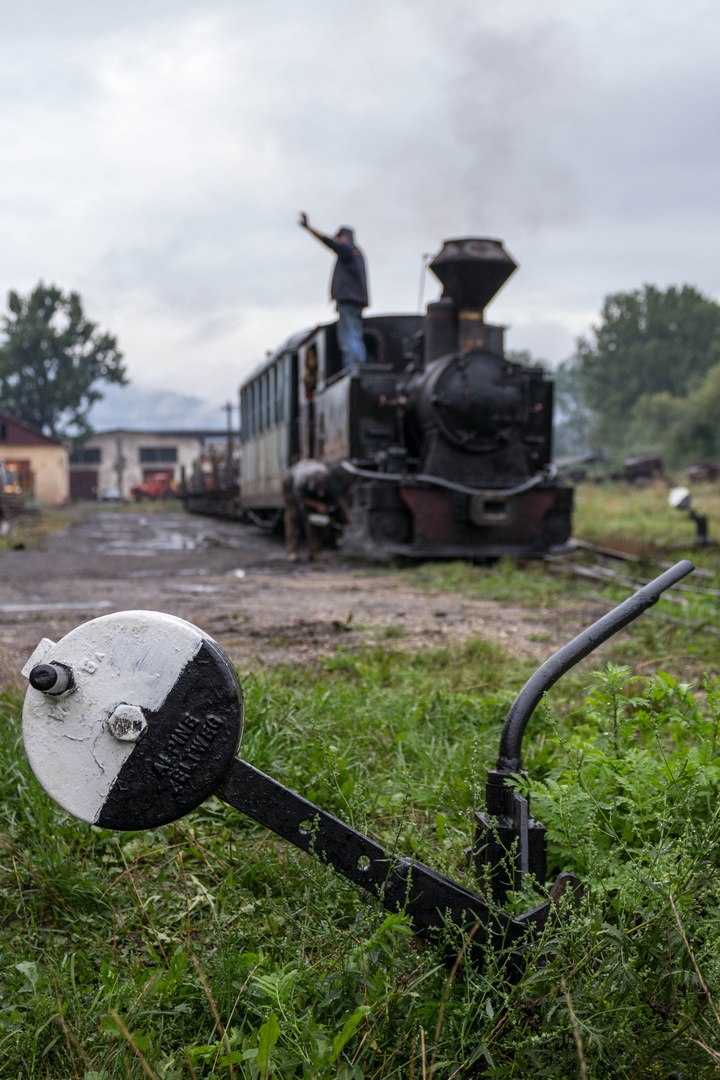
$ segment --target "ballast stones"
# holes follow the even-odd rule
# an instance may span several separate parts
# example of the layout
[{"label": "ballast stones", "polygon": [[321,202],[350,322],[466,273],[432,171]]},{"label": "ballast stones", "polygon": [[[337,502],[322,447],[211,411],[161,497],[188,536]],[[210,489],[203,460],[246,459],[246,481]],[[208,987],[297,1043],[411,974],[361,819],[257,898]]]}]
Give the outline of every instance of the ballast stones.
[{"label": "ballast stones", "polygon": [[73,630],[56,644],[43,638],[21,673],[30,680],[23,712],[23,737],[28,758],[39,783],[65,810],[87,822],[112,829],[135,830],[153,827],[178,819],[201,804],[218,786],[240,745],[243,723],[242,690],[233,666],[215,641],[192,624],[171,615],[147,611],[128,611],[100,617]]}]

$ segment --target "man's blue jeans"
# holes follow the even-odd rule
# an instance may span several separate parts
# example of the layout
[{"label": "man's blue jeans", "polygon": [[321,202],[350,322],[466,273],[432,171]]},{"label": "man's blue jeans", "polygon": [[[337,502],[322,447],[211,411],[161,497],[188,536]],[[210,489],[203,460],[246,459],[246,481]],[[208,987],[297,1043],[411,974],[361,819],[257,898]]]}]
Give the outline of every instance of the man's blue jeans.
[{"label": "man's blue jeans", "polygon": [[367,357],[363,336],[362,313],[362,304],[352,301],[337,301],[338,314],[337,337],[343,360],[343,367],[353,367],[358,364],[366,362]]}]

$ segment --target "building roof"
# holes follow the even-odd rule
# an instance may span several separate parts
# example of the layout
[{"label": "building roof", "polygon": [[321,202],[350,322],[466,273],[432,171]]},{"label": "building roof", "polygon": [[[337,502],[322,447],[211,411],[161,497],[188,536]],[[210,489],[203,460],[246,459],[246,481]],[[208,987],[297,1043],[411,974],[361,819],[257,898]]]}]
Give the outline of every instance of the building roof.
[{"label": "building roof", "polygon": [[50,445],[61,446],[65,445],[62,440],[44,435],[40,430],[8,414],[0,413],[0,451],[5,444],[29,446],[30,445]]},{"label": "building roof", "polygon": [[126,428],[115,428],[99,431],[95,431],[84,441],[89,442],[94,438],[108,436],[125,435],[159,437],[164,437],[176,439],[181,438],[192,438],[200,440],[223,438],[227,436],[227,429],[172,429],[154,430]]}]

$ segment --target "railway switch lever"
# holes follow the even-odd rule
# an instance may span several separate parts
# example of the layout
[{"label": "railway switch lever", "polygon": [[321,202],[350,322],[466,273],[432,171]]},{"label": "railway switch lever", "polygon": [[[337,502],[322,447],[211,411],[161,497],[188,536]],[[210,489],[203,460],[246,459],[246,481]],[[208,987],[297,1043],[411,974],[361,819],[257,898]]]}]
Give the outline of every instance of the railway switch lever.
[{"label": "railway switch lever", "polygon": [[689,489],[682,487],[676,487],[671,490],[668,497],[668,501],[671,508],[681,510],[686,510],[690,519],[696,524],[696,543],[697,547],[708,546],[711,542],[708,530],[708,515],[701,514],[692,508],[692,498]]},{"label": "railway switch lever", "polygon": [[525,685],[510,710],[503,729],[497,766],[487,774],[487,812],[477,815],[475,858],[482,891],[473,891],[421,863],[387,849],[238,757],[244,726],[243,692],[233,665],[216,642],[196,626],[170,615],[145,611],[127,611],[103,616],[77,627],[56,643],[44,638],[22,670],[29,684],[23,711],[23,737],[28,758],[39,783],[66,810],[84,821],[109,829],[140,830],[172,822],[196,808],[213,793],[298,848],[321,858],[334,870],[375,897],[389,911],[407,910],[419,935],[437,936],[449,922],[470,935],[468,954],[480,967],[486,947],[507,950],[506,973],[511,980],[523,971],[526,949],[534,934],[555,916],[562,895],[579,890],[579,879],[561,873],[544,903],[513,917],[503,906],[509,888],[519,889],[526,875],[534,875],[541,886],[545,884],[545,828],[531,817],[527,800],[513,789],[512,782],[521,769],[520,752],[524,730],[542,694],[575,663],[657,601],[662,592],[694,569],[686,560],[669,570],[586,630],[547,661]]}]

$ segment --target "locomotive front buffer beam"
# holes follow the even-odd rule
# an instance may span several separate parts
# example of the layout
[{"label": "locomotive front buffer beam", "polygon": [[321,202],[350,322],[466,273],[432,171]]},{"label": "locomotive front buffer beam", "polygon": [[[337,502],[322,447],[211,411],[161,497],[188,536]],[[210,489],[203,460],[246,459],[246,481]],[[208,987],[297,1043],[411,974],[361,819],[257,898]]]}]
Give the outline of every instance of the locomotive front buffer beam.
[{"label": "locomotive front buffer beam", "polygon": [[513,786],[521,770],[521,743],[529,720],[543,693],[566,671],[658,600],[662,592],[692,571],[692,564],[685,560],[655,579],[552,656],[523,687],[504,721],[497,766],[487,774],[487,811],[476,815],[475,867],[480,881],[479,891],[471,890],[414,859],[397,854],[303,798],[238,756],[244,725],[243,693],[235,669],[217,643],[197,627],[173,616],[156,612],[130,611],[107,615],[77,627],[57,643],[43,638],[21,672],[29,681],[23,712],[23,737],[28,758],[39,783],[64,809],[84,821],[109,829],[138,830],[168,824],[193,810],[213,794],[300,849],[324,862],[391,911],[407,910],[417,933],[433,938],[446,932],[446,956],[451,964],[463,948],[480,967],[487,947],[504,951],[507,978],[518,978],[525,966],[524,953],[531,940],[561,908],[560,900],[567,891],[578,898],[580,883],[572,874],[561,874],[545,902],[517,917],[504,908],[508,890],[518,890],[529,873],[541,888],[545,882],[545,829],[530,816],[528,803]]}]

